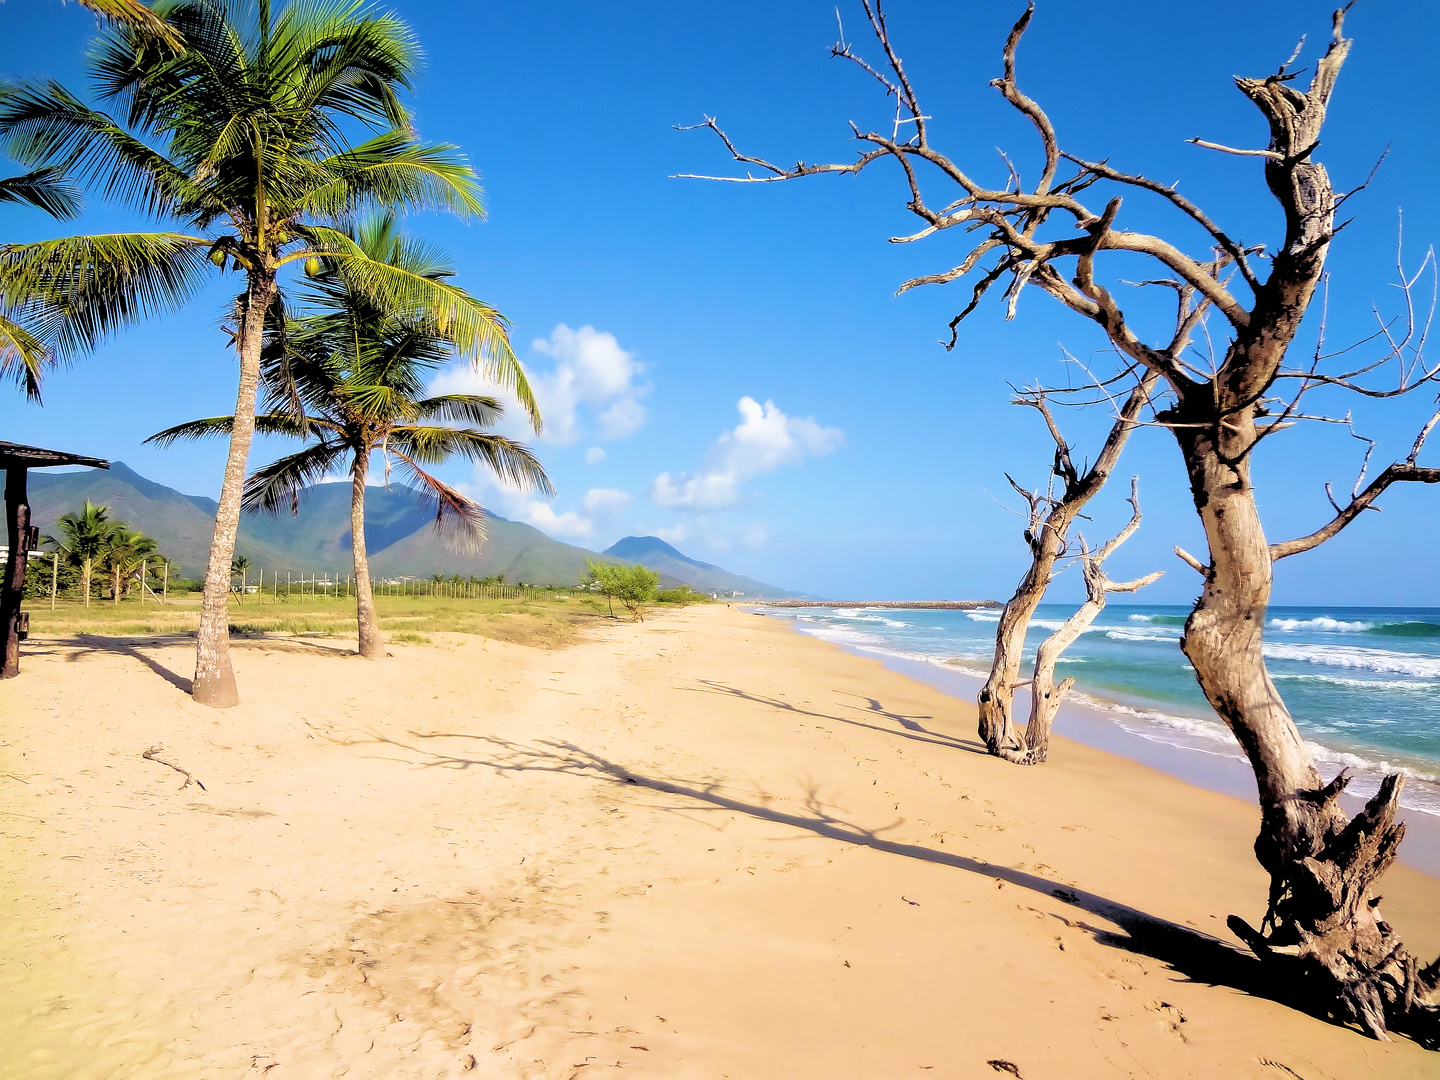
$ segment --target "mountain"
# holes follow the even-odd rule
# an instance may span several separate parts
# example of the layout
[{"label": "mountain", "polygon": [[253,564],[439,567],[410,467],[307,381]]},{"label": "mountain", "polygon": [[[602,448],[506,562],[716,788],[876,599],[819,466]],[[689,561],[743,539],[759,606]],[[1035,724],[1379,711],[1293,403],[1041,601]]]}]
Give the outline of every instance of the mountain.
[{"label": "mountain", "polygon": [[[485,577],[503,573],[508,581],[571,585],[585,573],[587,559],[643,563],[660,573],[663,587],[688,584],[699,591],[740,591],[751,597],[792,595],[781,590],[689,558],[656,537],[627,537],[602,554],[560,542],[530,526],[486,513],[487,540],[477,555],[462,555],[452,550],[433,528],[433,513],[405,490],[369,487],[366,499],[366,533],[372,573],[378,577],[430,575],[437,572]],[[112,516],[153,536],[187,576],[204,574],[217,503],[203,496],[189,496],[144,478],[117,460],[109,470],[88,469],[62,473],[33,470],[29,476],[32,517],[43,533],[53,533],[59,515],[80,508],[85,499],[111,507]],[[334,483],[312,486],[299,493],[299,514],[243,514],[236,551],[269,574],[348,574],[351,560],[350,484]]]},{"label": "mountain", "polygon": [[[148,480],[118,461],[111,464],[110,470],[91,469],[60,473],[32,469],[27,478],[32,519],[43,534],[54,534],[59,515],[81,508],[85,500],[111,507],[111,516],[141,530],[160,541],[161,550],[175,562],[186,577],[203,575],[214,526],[214,501],[187,495]],[[242,529],[237,545],[237,554],[249,557],[256,566],[274,566],[286,561],[285,553]]]},{"label": "mountain", "polygon": [[799,595],[753,579],[731,573],[717,566],[699,561],[686,556],[671,545],[656,536],[629,536],[608,547],[603,554],[628,561],[640,563],[660,573],[663,579],[670,578],[689,585],[697,591],[724,594],[739,592],[748,598],[767,597],[787,597]]}]

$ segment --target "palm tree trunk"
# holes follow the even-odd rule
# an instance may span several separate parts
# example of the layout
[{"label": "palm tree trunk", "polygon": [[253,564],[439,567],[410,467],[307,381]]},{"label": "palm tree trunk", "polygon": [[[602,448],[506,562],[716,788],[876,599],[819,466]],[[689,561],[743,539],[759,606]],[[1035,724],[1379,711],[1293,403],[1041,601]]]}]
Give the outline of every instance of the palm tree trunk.
[{"label": "palm tree trunk", "polygon": [[92,573],[92,561],[89,557],[85,557],[82,561],[82,592],[85,607],[90,606],[90,593]]},{"label": "palm tree trunk", "polygon": [[112,595],[112,603],[118,606],[120,601],[121,587],[121,568],[117,565],[112,567],[111,573]]},{"label": "palm tree trunk", "polygon": [[195,701],[217,708],[232,707],[240,702],[229,654],[228,603],[231,565],[236,543],[248,455],[253,438],[265,315],[276,294],[277,284],[272,270],[251,270],[242,302],[238,343],[240,358],[240,377],[231,438],[205,580],[197,644],[197,663],[192,692]]},{"label": "palm tree trunk", "polygon": [[365,484],[368,467],[368,450],[357,450],[352,470],[352,494],[351,509],[352,545],[358,632],[358,651],[360,656],[370,659],[383,658],[386,654],[385,643],[378,628],[368,565],[364,520]]}]

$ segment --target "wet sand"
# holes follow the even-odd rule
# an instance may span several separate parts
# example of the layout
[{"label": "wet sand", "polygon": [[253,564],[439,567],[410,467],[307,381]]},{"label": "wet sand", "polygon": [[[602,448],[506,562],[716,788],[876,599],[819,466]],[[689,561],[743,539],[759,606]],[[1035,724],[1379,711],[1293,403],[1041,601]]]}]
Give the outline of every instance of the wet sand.
[{"label": "wet sand", "polygon": [[[245,641],[234,652],[246,704],[222,714],[193,705],[182,690],[192,660],[188,641],[31,641],[22,679],[0,685],[4,885],[0,946],[0,1078],[455,1077],[1002,1077],[1026,1077],[1434,1077],[1440,1058],[1406,1043],[1378,1044],[1254,994],[1254,963],[1229,943],[1223,916],[1261,917],[1266,883],[1250,852],[1255,813],[1243,800],[1194,787],[1136,762],[1062,739],[1045,768],[1017,769],[977,751],[971,705],[768,619],[717,605],[599,630],[575,647],[552,652],[451,634],[373,664],[345,655],[342,641]],[[1401,865],[1387,877],[1385,912],[1418,953],[1440,952],[1440,881]]]}]

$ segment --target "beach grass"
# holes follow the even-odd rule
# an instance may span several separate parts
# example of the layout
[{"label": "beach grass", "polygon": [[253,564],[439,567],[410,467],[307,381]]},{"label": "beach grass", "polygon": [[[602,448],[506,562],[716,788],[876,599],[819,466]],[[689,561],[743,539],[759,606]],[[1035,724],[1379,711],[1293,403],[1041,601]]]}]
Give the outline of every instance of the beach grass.
[{"label": "beach grass", "polygon": [[[561,648],[574,643],[579,626],[598,619],[593,598],[565,595],[506,599],[471,599],[424,597],[375,597],[380,628],[393,643],[431,644],[436,633],[474,634],[497,640],[546,648]],[[182,599],[166,604],[128,600],[118,605],[95,601],[88,607],[72,601],[61,601],[53,611],[46,605],[35,603],[28,605],[33,634],[62,636],[79,634],[120,637],[141,637],[196,633],[199,619],[198,601]],[[239,636],[277,635],[342,638],[355,638],[357,629],[353,598],[250,596],[242,603],[232,597],[229,610],[231,634]]]}]

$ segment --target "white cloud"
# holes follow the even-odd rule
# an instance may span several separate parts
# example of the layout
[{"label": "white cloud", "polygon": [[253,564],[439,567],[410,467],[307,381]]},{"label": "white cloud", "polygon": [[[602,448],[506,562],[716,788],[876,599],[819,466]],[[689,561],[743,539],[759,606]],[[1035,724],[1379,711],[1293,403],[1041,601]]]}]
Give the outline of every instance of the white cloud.
[{"label": "white cloud", "polygon": [[740,541],[743,546],[752,550],[762,548],[768,541],[768,529],[762,524],[756,523],[747,526],[742,530]]},{"label": "white cloud", "polygon": [[672,545],[681,544],[691,536],[691,529],[686,525],[682,524],[673,528],[656,528],[652,530],[652,534]]},{"label": "white cloud", "polygon": [[643,406],[631,395],[618,400],[599,416],[600,437],[609,440],[625,438],[633,434],[643,426],[646,419],[646,412]]},{"label": "white cloud", "polygon": [[551,503],[530,497],[513,489],[501,486],[477,467],[474,484],[465,486],[468,494],[484,493],[481,502],[491,504],[503,516],[529,524],[552,536],[588,542],[595,537],[598,528],[608,525],[620,516],[632,501],[632,496],[623,490],[611,488],[591,488],[582,499],[580,510],[558,511]]},{"label": "white cloud", "polygon": [[625,509],[631,501],[631,495],[623,490],[608,488],[592,488],[586,494],[583,500],[584,511],[593,517],[605,517],[617,514]]},{"label": "white cloud", "polygon": [[579,439],[584,428],[577,411],[581,405],[598,414],[601,439],[618,439],[632,434],[642,426],[647,415],[637,399],[646,390],[635,382],[643,369],[631,354],[620,347],[615,336],[586,325],[575,331],[563,323],[556,326],[548,340],[538,339],[531,344],[535,351],[553,358],[556,362],[553,370],[537,373],[532,379],[545,423],[544,439],[565,446]]},{"label": "white cloud", "polygon": [[[621,348],[614,335],[587,325],[575,330],[562,323],[555,327],[549,338],[532,341],[533,351],[553,359],[554,365],[548,370],[539,370],[531,363],[527,371],[544,423],[541,441],[563,446],[572,444],[587,432],[582,412],[590,414],[598,428],[598,438],[610,440],[624,438],[637,432],[646,420],[646,412],[639,400],[650,388],[636,382],[644,370],[631,353]],[[495,383],[467,365],[458,364],[441,373],[431,384],[431,393],[496,393]],[[519,407],[512,402],[507,409],[507,420],[522,415]]]},{"label": "white cloud", "polygon": [[700,511],[721,510],[736,505],[744,498],[739,485],[758,475],[834,452],[845,441],[841,430],[822,426],[812,418],[789,417],[768,399],[763,406],[747,395],[736,404],[743,421],[712,444],[701,467],[693,474],[660,473],[652,484],[651,497],[659,506]]},{"label": "white cloud", "polygon": [[604,461],[608,455],[603,447],[596,446],[592,446],[585,451],[584,460],[587,465],[594,465]]},{"label": "white cloud", "polygon": [[511,511],[521,520],[553,536],[562,536],[586,540],[594,535],[594,524],[590,519],[573,511],[557,513],[550,504],[534,500],[526,500],[524,504]]}]

